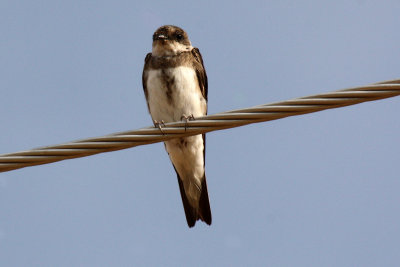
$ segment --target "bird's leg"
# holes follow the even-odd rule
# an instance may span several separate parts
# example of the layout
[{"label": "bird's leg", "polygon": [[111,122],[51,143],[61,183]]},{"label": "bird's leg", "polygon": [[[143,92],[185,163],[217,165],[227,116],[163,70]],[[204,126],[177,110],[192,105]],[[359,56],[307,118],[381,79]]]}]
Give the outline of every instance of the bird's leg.
[{"label": "bird's leg", "polygon": [[164,134],[164,133],[162,129],[162,127],[165,127],[165,124],[163,120],[159,121],[155,120],[153,120],[154,126],[155,127],[159,129],[163,136]]},{"label": "bird's leg", "polygon": [[181,120],[185,121],[185,132],[187,129],[187,125],[188,121],[190,121],[195,120],[195,118],[193,114],[192,114],[188,116],[187,117],[184,113],[181,117]]}]

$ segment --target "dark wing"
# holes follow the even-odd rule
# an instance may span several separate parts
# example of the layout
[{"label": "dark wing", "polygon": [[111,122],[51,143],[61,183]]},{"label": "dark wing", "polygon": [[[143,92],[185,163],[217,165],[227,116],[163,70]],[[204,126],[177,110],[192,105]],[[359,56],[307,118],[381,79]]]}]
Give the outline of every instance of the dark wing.
[{"label": "dark wing", "polygon": [[[204,98],[208,101],[208,81],[202,57],[200,52],[198,48],[193,48],[191,52],[194,58],[195,58],[194,67],[201,91]],[[201,187],[201,193],[198,214],[198,218],[205,222],[209,225],[211,225],[212,219],[211,211],[209,201],[207,186],[205,174],[204,175]],[[204,164],[205,164],[206,140],[206,135],[202,133],[204,152],[203,150],[203,154]],[[187,218],[190,227],[190,220]],[[185,209],[185,211],[188,218],[188,214]],[[206,112],[207,115],[207,109]]]},{"label": "dark wing", "polygon": [[195,69],[199,84],[202,91],[202,94],[205,99],[208,100],[208,82],[206,72],[204,66],[202,57],[200,52],[198,48],[193,48],[191,52],[195,59],[194,67]]},{"label": "dark wing", "polygon": [[[192,52],[192,54],[195,59],[194,67],[199,84],[203,96],[208,102],[208,81],[202,57],[200,52],[198,48],[193,48],[191,52]],[[202,134],[203,138],[204,152],[203,154],[204,158],[204,164],[205,162],[205,149],[206,141],[205,134]],[[206,109],[206,113],[207,115],[207,111]]]},{"label": "dark wing", "polygon": [[190,228],[194,226],[196,222],[199,218],[198,214],[196,210],[192,208],[188,200],[185,192],[183,183],[174,165],[173,166],[177,175],[178,184],[179,184],[180,193],[183,205],[187,223]]},{"label": "dark wing", "polygon": [[147,80],[147,74],[148,76],[147,70],[149,66],[149,64],[151,60],[152,54],[150,53],[148,53],[145,58],[145,62],[143,71],[142,76],[142,84],[144,92],[146,99],[147,104],[149,112],[150,112],[150,109],[148,103],[148,94],[146,82]]},{"label": "dark wing", "polygon": [[211,225],[212,221],[211,209],[210,206],[208,193],[206,180],[205,173],[202,180],[201,189],[201,193],[199,201],[198,207],[192,207],[189,202],[187,198],[183,183],[174,165],[173,165],[176,173],[183,205],[188,226],[191,228],[195,225],[196,221],[200,219],[209,225]]}]

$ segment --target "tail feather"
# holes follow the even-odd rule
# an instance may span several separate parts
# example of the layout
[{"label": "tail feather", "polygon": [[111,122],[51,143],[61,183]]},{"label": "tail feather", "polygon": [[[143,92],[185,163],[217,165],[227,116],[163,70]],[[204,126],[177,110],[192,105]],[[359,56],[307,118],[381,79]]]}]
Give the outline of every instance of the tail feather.
[{"label": "tail feather", "polygon": [[196,221],[200,219],[209,225],[211,225],[212,220],[211,211],[210,207],[206,180],[204,175],[204,177],[201,188],[201,193],[198,208],[191,206],[187,198],[184,188],[182,180],[180,178],[178,172],[177,174],[178,182],[184,209],[188,226],[191,227],[195,226]]},{"label": "tail feather", "polygon": [[202,184],[202,189],[200,198],[199,209],[198,213],[201,220],[209,225],[211,225],[212,221],[212,218],[210,206],[208,193],[206,179],[205,174],[204,177]]},{"label": "tail feather", "polygon": [[177,175],[180,191],[180,193],[182,200],[186,217],[187,223],[189,227],[193,227],[195,225],[197,218],[195,217],[197,217],[190,205],[185,193],[183,184],[178,174]]}]

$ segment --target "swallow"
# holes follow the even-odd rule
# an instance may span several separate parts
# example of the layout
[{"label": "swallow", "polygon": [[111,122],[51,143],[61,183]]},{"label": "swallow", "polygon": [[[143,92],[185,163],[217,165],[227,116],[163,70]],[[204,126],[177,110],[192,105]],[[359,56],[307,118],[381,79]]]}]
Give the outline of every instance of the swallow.
[{"label": "swallow", "polygon": [[[149,112],[155,124],[171,122],[207,115],[207,103],[208,83],[202,57],[198,48],[192,46],[187,33],[182,28],[171,25],[165,25],[157,29],[153,35],[152,52],[146,55],[142,78],[143,88]],[[205,152],[206,138],[205,133],[193,136],[175,139],[164,142],[166,150],[176,172],[182,200],[188,226],[193,227],[198,219],[211,226],[212,219],[207,188],[205,169]]]}]

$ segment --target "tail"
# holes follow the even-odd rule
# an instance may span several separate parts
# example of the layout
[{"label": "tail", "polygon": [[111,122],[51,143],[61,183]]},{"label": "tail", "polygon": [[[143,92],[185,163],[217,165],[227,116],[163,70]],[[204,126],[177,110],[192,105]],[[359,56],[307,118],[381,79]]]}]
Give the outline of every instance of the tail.
[{"label": "tail", "polygon": [[207,224],[211,226],[212,220],[211,212],[207,188],[206,178],[204,174],[204,179],[202,179],[201,189],[201,193],[198,204],[195,208],[190,204],[187,198],[184,188],[183,183],[177,172],[177,175],[181,196],[183,204],[187,222],[189,227],[193,227],[197,220],[201,220]]}]

